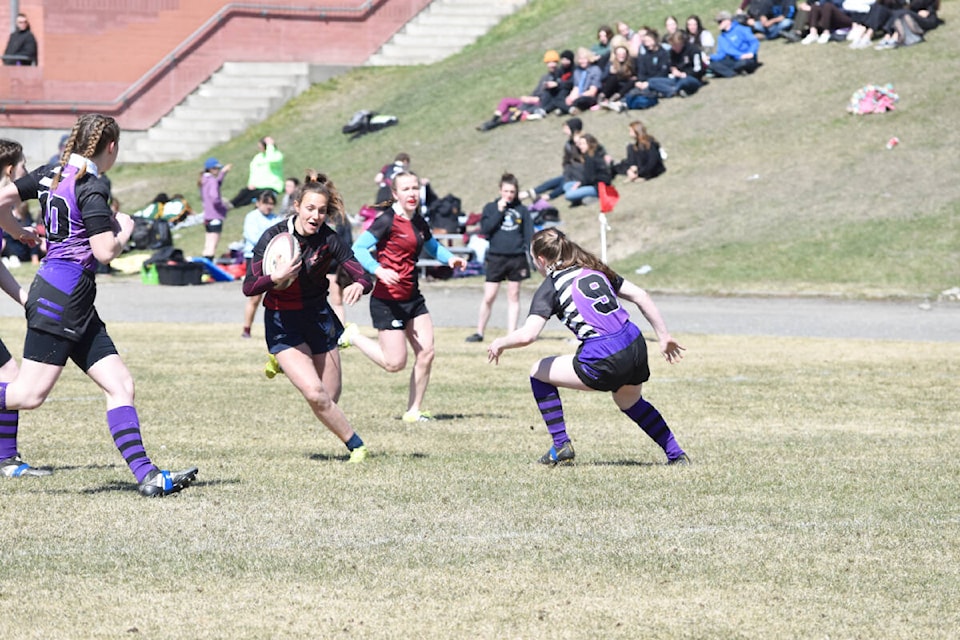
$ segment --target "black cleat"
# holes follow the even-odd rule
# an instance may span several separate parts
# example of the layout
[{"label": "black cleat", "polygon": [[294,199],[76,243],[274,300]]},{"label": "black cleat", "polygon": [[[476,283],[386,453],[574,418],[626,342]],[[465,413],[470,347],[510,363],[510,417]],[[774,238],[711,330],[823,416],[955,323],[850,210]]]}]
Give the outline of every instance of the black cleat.
[{"label": "black cleat", "polygon": [[187,470],[174,472],[163,470],[156,470],[150,473],[144,481],[139,484],[139,493],[145,497],[163,497],[180,491],[190,485],[195,479],[199,469],[195,467]]},{"label": "black cleat", "polygon": [[0,476],[11,478],[15,478],[27,476],[32,476],[39,477],[52,475],[52,470],[43,468],[36,468],[31,466],[23,461],[19,454],[0,461]]},{"label": "black cleat", "polygon": [[574,463],[575,453],[571,441],[567,441],[558,451],[554,445],[538,461],[539,464],[548,465],[570,465]]}]

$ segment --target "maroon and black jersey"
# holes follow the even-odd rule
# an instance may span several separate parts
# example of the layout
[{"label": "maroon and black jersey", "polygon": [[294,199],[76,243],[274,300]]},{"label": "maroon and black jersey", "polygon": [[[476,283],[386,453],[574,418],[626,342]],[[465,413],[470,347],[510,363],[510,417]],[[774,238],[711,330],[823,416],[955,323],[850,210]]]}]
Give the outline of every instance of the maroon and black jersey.
[{"label": "maroon and black jersey", "polygon": [[393,209],[389,209],[375,219],[367,231],[376,238],[376,257],[380,266],[395,271],[400,277],[400,281],[394,285],[388,285],[378,280],[372,293],[374,297],[385,300],[411,300],[418,291],[418,272],[416,265],[425,243],[431,239],[432,235],[428,224],[418,212],[411,220],[402,215],[396,215]]},{"label": "maroon and black jersey", "polygon": [[[262,235],[254,249],[249,270],[243,282],[243,292],[247,297],[265,293],[263,305],[271,310],[298,310],[326,304],[329,284],[327,274],[332,263],[336,261],[353,282],[359,282],[363,287],[364,293],[369,293],[373,286],[360,263],[356,260],[349,245],[344,244],[334,230],[327,225],[322,225],[315,235],[303,236],[296,232],[293,216],[268,228]],[[262,266],[264,252],[271,239],[282,232],[290,232],[300,244],[302,266],[296,279],[287,289],[276,290],[270,276],[264,274]]]}]

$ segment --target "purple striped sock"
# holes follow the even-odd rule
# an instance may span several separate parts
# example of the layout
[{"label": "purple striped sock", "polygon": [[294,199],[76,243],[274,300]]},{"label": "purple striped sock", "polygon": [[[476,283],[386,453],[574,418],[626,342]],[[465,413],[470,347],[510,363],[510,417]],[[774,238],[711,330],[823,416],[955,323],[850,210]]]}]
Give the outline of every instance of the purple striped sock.
[{"label": "purple striped sock", "polygon": [[139,483],[143,481],[149,473],[157,468],[148,457],[142,442],[139,419],[135,408],[131,406],[122,406],[107,411],[107,422],[115,444]]},{"label": "purple striped sock", "polygon": [[533,394],[547,428],[553,439],[554,445],[558,449],[570,440],[566,432],[562,404],[557,387],[531,377],[531,386]]},{"label": "purple striped sock", "polygon": [[685,453],[677,443],[671,431],[659,411],[643,398],[641,397],[636,404],[628,409],[622,411],[643,429],[645,433],[659,445],[666,452],[668,460],[674,460]]},{"label": "purple striped sock", "polygon": [[6,410],[6,394],[7,382],[0,382],[0,461],[17,455],[17,444],[18,424],[19,412]]}]

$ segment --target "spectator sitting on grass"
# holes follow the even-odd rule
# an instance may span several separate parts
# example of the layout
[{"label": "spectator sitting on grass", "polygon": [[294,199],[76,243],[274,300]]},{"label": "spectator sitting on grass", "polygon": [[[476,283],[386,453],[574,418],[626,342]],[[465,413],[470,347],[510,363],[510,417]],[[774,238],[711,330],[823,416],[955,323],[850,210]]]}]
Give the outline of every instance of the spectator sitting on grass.
[{"label": "spectator sitting on grass", "polygon": [[597,104],[602,78],[602,70],[594,64],[592,54],[588,49],[582,47],[577,50],[577,65],[573,73],[573,87],[565,102],[571,115],[576,115],[582,111],[588,110]]},{"label": "spectator sitting on grass", "polygon": [[716,52],[710,57],[710,70],[718,77],[731,77],[753,73],[759,66],[758,56],[759,42],[749,27],[734,21],[729,11],[720,11],[715,18],[720,30]]}]

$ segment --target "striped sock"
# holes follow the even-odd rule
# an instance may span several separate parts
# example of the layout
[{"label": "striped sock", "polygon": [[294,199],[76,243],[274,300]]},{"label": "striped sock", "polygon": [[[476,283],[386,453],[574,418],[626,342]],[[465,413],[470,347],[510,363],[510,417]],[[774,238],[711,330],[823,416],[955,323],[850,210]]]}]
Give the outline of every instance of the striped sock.
[{"label": "striped sock", "polygon": [[107,411],[107,421],[115,444],[139,483],[143,482],[149,473],[157,468],[148,457],[143,444],[138,416],[135,408],[131,406],[122,406]]},{"label": "striped sock", "polygon": [[566,432],[562,404],[557,387],[532,377],[530,381],[533,394],[547,428],[553,439],[554,445],[558,449],[571,439]]},{"label": "striped sock", "polygon": [[669,460],[674,460],[685,453],[677,443],[671,431],[659,411],[642,397],[631,408],[621,411],[642,428],[646,434],[658,444],[665,452]]},{"label": "striped sock", "polygon": [[0,461],[17,455],[17,440],[19,411],[6,410],[6,394],[7,382],[0,382]]}]

